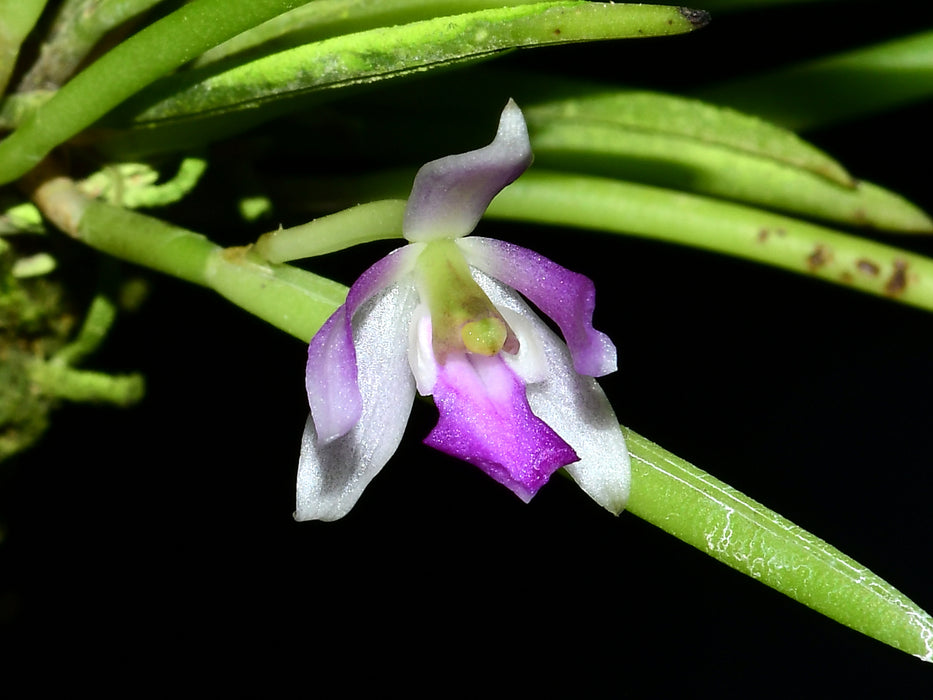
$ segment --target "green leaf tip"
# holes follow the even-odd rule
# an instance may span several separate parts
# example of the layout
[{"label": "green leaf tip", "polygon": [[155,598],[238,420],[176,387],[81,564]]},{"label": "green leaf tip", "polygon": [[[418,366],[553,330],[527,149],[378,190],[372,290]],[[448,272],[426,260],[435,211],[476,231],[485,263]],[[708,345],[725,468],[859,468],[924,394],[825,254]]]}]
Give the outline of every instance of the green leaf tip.
[{"label": "green leaf tip", "polygon": [[812,534],[633,431],[623,428],[632,460],[632,489],[627,511],[651,523],[714,558],[842,624],[928,662],[933,662],[933,617],[877,575]]}]

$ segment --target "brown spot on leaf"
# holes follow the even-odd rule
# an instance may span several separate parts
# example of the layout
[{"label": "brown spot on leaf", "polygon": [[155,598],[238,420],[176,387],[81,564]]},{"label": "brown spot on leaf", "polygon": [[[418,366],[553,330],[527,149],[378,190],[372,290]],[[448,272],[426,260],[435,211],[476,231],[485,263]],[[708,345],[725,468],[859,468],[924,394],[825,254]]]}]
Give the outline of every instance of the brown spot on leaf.
[{"label": "brown spot on leaf", "polygon": [[561,35],[561,31],[560,28],[556,28],[552,31],[555,36],[559,36]]},{"label": "brown spot on leaf", "polygon": [[771,229],[766,227],[763,227],[758,230],[756,238],[761,243],[765,243],[772,234],[782,237],[786,235],[786,231],[782,228]]},{"label": "brown spot on leaf", "polygon": [[860,272],[874,277],[878,275],[880,271],[880,266],[870,260],[862,258],[856,262],[856,269]]},{"label": "brown spot on leaf", "polygon": [[807,259],[807,265],[811,272],[815,272],[827,264],[832,261],[832,252],[827,248],[821,244],[817,244],[812,252]]},{"label": "brown spot on leaf", "polygon": [[885,285],[885,293],[892,296],[898,296],[906,289],[908,282],[908,278],[907,274],[908,266],[907,262],[901,259],[895,259],[893,264],[894,270]]}]

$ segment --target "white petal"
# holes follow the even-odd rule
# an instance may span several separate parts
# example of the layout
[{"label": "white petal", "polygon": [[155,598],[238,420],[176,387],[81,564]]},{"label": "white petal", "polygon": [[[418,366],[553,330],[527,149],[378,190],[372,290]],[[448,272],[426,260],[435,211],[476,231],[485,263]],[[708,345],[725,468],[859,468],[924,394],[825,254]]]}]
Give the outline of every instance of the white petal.
[{"label": "white petal", "polygon": [[349,432],[323,446],[319,444],[312,420],[308,420],[303,437],[297,483],[296,520],[336,520],[349,512],[365,488],[397,449],[409,417],[415,388],[408,360],[409,326],[418,301],[414,285],[406,279],[388,288],[363,305],[354,316],[353,326],[362,408],[360,420]]},{"label": "white petal", "polygon": [[421,303],[414,312],[410,330],[409,351],[409,359],[410,367],[415,379],[418,393],[423,396],[432,395],[437,378],[437,362],[434,354],[432,340],[432,328],[430,312],[426,304]]},{"label": "white petal", "polygon": [[537,328],[525,317],[509,308],[497,305],[497,310],[501,313],[503,318],[519,340],[519,351],[514,355],[502,353],[507,363],[526,384],[536,383],[546,380],[549,369],[543,347],[537,340]]},{"label": "white petal", "polygon": [[310,341],[306,374],[306,384],[311,412],[319,440],[327,443],[347,433],[360,419],[362,408],[355,347],[356,315],[370,299],[388,289],[396,280],[400,280],[408,273],[423,248],[422,244],[409,244],[392,252],[367,269],[349,290],[345,304],[338,308]]},{"label": "white petal", "polygon": [[[576,373],[568,348],[527,305],[515,291],[480,272],[474,272],[476,280],[500,311],[508,309],[523,317],[532,330],[535,342],[542,348],[547,363],[547,375],[544,381],[526,385],[527,397],[533,412],[546,423],[575,450],[581,460],[564,467],[583,490],[606,509],[616,514],[623,510],[628,499],[631,478],[629,454],[614,411],[594,378]],[[520,342],[529,342],[519,335]]]},{"label": "white petal", "polygon": [[427,241],[442,238],[462,237],[472,232],[494,197],[529,167],[533,158],[526,125],[521,110],[511,98],[502,113],[496,136],[490,144],[480,149],[444,157],[425,164],[416,175],[406,208],[403,225],[404,237],[410,241]]}]

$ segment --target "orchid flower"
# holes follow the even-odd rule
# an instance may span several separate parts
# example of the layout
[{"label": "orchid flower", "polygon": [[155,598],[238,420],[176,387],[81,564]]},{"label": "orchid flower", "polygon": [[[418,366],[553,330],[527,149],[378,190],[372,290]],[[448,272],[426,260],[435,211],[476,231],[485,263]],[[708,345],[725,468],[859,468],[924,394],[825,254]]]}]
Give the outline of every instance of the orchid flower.
[{"label": "orchid flower", "polygon": [[[527,502],[562,466],[593,499],[617,515],[625,506],[630,478],[628,451],[611,406],[594,378],[616,370],[616,348],[606,335],[593,329],[594,283],[523,247],[487,238],[469,237],[493,198],[529,166],[533,158],[524,116],[511,99],[502,113],[496,137],[488,147],[431,161],[418,171],[404,214],[403,233],[409,243],[372,265],[352,286],[346,299],[310,342],[306,379],[311,413],[304,432],[299,466],[296,520],[335,520],[345,515],[399,446],[416,393],[434,398],[440,419],[424,443],[473,464]],[[563,341],[531,310],[525,298],[553,320],[563,334]]]}]

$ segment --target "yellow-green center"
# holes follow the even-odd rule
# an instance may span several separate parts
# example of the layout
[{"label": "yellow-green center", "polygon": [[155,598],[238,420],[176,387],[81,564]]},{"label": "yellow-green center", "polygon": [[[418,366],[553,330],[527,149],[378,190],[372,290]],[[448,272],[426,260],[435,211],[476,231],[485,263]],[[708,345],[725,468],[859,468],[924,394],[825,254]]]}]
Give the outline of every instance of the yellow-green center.
[{"label": "yellow-green center", "polygon": [[489,317],[467,322],[461,329],[461,338],[465,347],[468,352],[489,356],[493,356],[501,350],[505,344],[508,334],[508,327],[502,319],[497,317]]},{"label": "yellow-green center", "polygon": [[432,327],[432,342],[435,354],[440,362],[449,351],[460,350],[492,357],[503,349],[514,354],[518,348],[518,342],[499,312],[473,278],[469,266],[456,242],[450,239],[437,239],[426,243],[415,266],[419,290],[430,311]]}]

